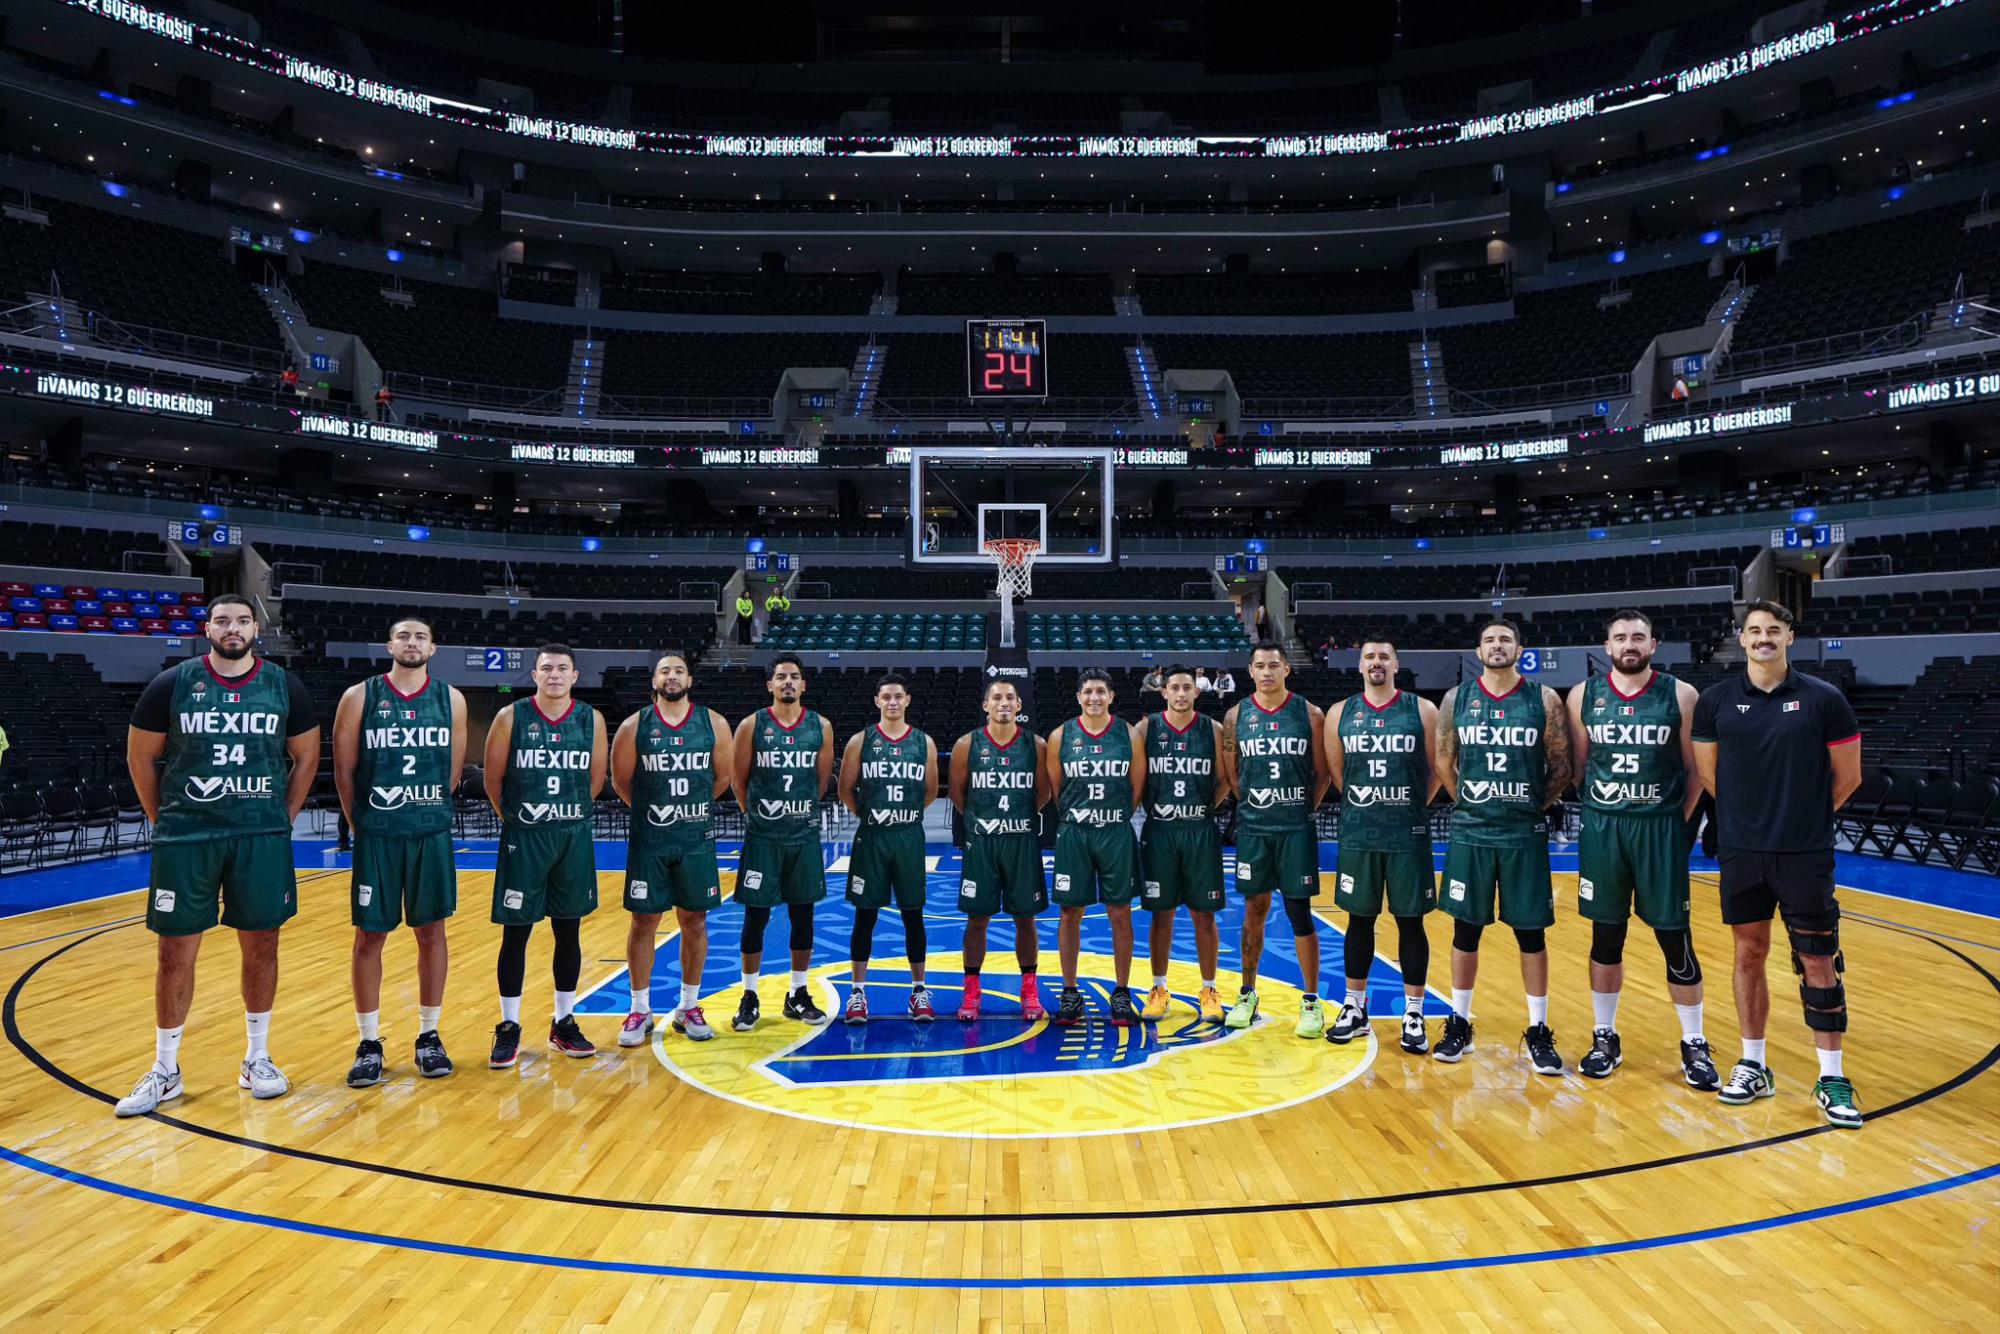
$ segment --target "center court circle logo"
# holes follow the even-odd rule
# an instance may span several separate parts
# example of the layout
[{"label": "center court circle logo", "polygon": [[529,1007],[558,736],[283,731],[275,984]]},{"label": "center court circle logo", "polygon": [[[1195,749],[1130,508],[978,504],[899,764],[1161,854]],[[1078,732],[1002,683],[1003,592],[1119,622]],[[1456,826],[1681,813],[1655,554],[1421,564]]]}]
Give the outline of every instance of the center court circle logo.
[{"label": "center court circle logo", "polygon": [[[939,1018],[927,1026],[907,1019],[908,964],[878,958],[869,968],[870,1023],[849,1027],[838,1019],[817,1030],[778,1020],[785,978],[765,978],[759,992],[766,1018],[752,1034],[735,1034],[720,1019],[735,1009],[734,988],[703,998],[718,1039],[696,1044],[670,1035],[664,1023],[653,1052],[675,1075],[709,1094],[775,1114],[887,1132],[971,1138],[1031,1138],[1161,1131],[1266,1113],[1320,1097],[1359,1075],[1374,1058],[1374,1038],[1341,1047],[1292,1035],[1301,994],[1297,987],[1268,977],[1260,981],[1261,1016],[1251,1028],[1235,1032],[1200,1018],[1196,1002],[1200,980],[1194,965],[1176,962],[1168,972],[1175,1003],[1161,1022],[1116,1029],[1107,1022],[1113,970],[1107,921],[1100,910],[1087,915],[1079,977],[1093,1010],[1086,1023],[1070,1028],[1022,1023],[1012,959],[995,926],[980,1021],[962,1025],[954,1017],[963,962],[957,952],[963,918],[930,912],[928,969]],[[836,1013],[849,985],[847,965],[833,962],[811,970],[822,1007]],[[1045,1003],[1052,1006],[1061,978],[1053,971],[1041,980]]]}]

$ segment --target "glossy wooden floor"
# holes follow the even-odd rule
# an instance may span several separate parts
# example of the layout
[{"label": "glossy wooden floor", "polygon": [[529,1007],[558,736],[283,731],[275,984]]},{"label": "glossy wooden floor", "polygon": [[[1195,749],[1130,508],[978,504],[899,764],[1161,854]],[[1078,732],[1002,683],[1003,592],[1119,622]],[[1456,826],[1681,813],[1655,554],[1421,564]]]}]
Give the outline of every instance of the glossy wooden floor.
[{"label": "glossy wooden floor", "polygon": [[[109,1111],[148,1059],[151,947],[136,894],[0,921],[6,1043],[0,1050],[0,1126],[9,1246],[0,1252],[0,1326],[20,1328],[657,1328],[1199,1330],[1522,1326],[1562,1328],[1986,1329],[2000,1320],[2000,923],[1875,895],[1844,893],[1855,1021],[1850,1068],[1872,1119],[1859,1134],[1825,1131],[1807,1093],[1814,1069],[1783,950],[1773,954],[1775,1099],[1732,1110],[1679,1085],[1673,1019],[1648,936],[1635,930],[1623,1013],[1627,1064],[1606,1083],[1529,1074],[1514,1044],[1522,1022],[1512,942],[1494,932],[1480,989],[1478,1050],[1459,1068],[1403,1056],[1385,1022],[1372,1061],[1346,1085],[1279,1111],[1165,1132],[1062,1139],[936,1138],[818,1124],[729,1102],[680,1079],[653,1051],[609,1051],[586,1063],[553,1058],[532,1040],[518,1071],[486,1071],[496,929],[482,922],[487,875],[466,873],[445,1029],[460,1071],[430,1084],[409,1072],[414,986],[408,937],[392,941],[383,1011],[395,1082],[356,1093],[341,1082],[353,1048],[343,872],[304,885],[305,914],[286,932],[274,1051],[296,1084],[289,1098],[258,1104],[233,1086],[241,1039],[231,939],[211,936],[183,1060],[190,1092],[165,1118],[117,1122]],[[1553,1019],[1573,1063],[1590,1031],[1584,950],[1570,894],[1553,941]],[[1709,1033],[1726,1064],[1738,1050],[1713,883],[1696,889],[1697,938],[1710,978]],[[626,916],[612,905],[585,923],[586,987],[617,969]],[[547,934],[537,933],[527,1010],[545,1006]],[[1433,918],[1439,978],[1449,930]],[[613,1022],[593,1019],[592,1036],[610,1047]]]}]

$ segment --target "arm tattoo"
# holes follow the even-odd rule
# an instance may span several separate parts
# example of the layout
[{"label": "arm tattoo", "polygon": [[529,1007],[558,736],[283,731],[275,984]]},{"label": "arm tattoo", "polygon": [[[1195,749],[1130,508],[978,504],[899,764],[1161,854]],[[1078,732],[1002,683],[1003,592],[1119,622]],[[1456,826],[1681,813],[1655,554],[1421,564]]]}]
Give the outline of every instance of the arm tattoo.
[{"label": "arm tattoo", "polygon": [[1442,771],[1456,773],[1459,748],[1455,725],[1455,706],[1458,687],[1453,687],[1444,694],[1438,707],[1435,742],[1435,759],[1437,768]]},{"label": "arm tattoo", "polygon": [[1554,801],[1570,782],[1570,760],[1569,717],[1566,709],[1552,691],[1547,691],[1548,696],[1557,700],[1552,707],[1545,698],[1545,713],[1546,719],[1544,741],[1548,801]]}]

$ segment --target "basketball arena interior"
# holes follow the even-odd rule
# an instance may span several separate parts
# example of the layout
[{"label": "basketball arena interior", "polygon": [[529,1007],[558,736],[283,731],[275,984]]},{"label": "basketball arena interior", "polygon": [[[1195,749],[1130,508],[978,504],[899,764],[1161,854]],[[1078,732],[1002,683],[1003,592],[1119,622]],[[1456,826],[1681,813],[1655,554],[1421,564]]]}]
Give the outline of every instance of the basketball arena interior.
[{"label": "basketball arena interior", "polygon": [[0,1325],[23,1329],[1287,1330],[1425,1328],[1990,1330],[2000,1324],[2000,118],[2000,5],[1991,0],[1358,0],[1332,5],[751,5],[415,0],[3,0],[0,11],[0,1178],[15,1240],[0,1256]]}]

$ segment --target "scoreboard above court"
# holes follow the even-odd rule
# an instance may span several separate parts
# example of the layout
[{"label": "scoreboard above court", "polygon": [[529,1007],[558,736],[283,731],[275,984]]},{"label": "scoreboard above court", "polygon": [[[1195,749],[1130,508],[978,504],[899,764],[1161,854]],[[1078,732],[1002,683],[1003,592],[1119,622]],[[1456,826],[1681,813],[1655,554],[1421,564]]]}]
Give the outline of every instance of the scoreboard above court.
[{"label": "scoreboard above court", "polygon": [[967,395],[974,403],[1018,399],[1043,400],[1049,396],[1046,320],[1037,319],[968,320],[966,325]]}]

